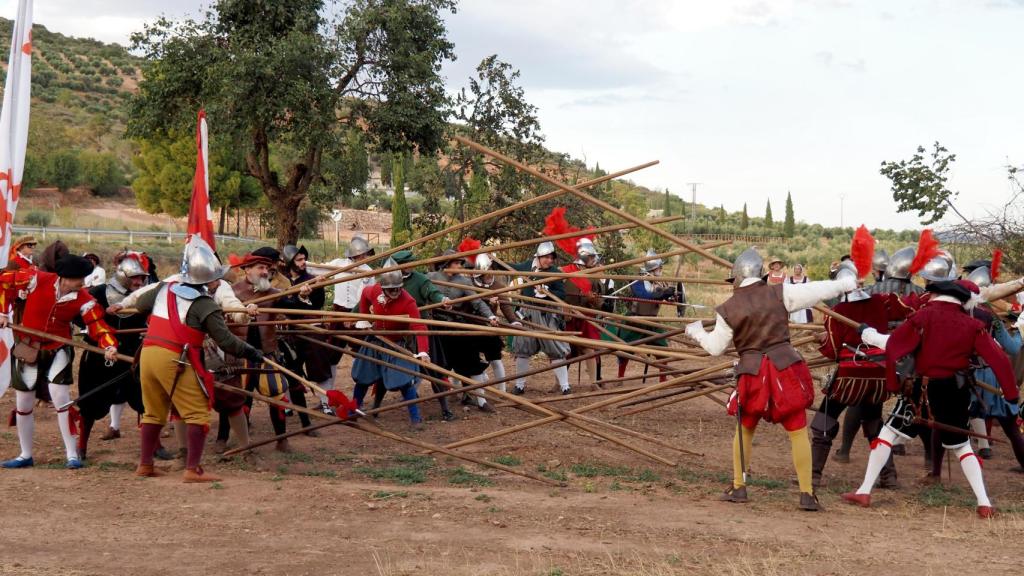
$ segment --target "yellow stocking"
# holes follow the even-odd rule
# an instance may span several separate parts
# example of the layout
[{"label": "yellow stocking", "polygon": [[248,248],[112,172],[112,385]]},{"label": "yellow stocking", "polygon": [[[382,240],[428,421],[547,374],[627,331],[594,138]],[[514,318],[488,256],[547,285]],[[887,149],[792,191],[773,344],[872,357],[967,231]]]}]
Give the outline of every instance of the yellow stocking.
[{"label": "yellow stocking", "polygon": [[733,487],[738,488],[745,486],[743,478],[744,466],[749,467],[751,461],[752,449],[752,440],[755,430],[744,426],[742,435],[743,449],[743,463],[740,462],[739,431],[734,435],[733,450],[733,464],[734,472]]},{"label": "yellow stocking", "polygon": [[800,491],[813,494],[812,479],[812,461],[810,445],[806,427],[800,429],[788,432],[791,444],[792,457],[798,479]]}]

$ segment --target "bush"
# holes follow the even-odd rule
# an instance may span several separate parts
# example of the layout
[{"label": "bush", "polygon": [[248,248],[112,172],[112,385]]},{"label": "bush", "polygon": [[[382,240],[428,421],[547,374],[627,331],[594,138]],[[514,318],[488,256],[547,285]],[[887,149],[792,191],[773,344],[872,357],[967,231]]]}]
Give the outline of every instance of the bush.
[{"label": "bush", "polygon": [[33,226],[46,227],[49,225],[52,220],[52,214],[48,212],[38,211],[33,210],[27,214],[25,220],[26,224]]},{"label": "bush", "polygon": [[86,152],[81,155],[82,182],[91,188],[94,193],[99,196],[113,196],[125,182],[124,174],[114,155],[110,153],[98,153]]}]

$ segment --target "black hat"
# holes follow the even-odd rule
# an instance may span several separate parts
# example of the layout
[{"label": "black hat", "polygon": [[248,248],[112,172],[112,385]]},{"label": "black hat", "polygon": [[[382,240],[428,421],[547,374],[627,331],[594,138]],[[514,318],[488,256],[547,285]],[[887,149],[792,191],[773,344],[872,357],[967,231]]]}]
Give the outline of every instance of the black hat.
[{"label": "black hat", "polygon": [[962,270],[966,274],[968,274],[974,270],[981,267],[986,267],[991,268],[992,264],[992,260],[986,260],[974,260],[963,266]]},{"label": "black hat", "polygon": [[92,262],[83,257],[69,254],[62,257],[57,260],[55,266],[55,270],[58,276],[64,278],[77,279],[84,278],[93,272],[94,266]]},{"label": "black hat", "polygon": [[962,303],[966,303],[971,299],[972,291],[961,282],[953,281],[938,281],[928,283],[924,290],[933,293],[953,297],[957,299]]},{"label": "black hat", "polygon": [[254,256],[268,258],[274,262],[278,262],[281,257],[280,251],[268,246],[259,248],[250,253]]}]

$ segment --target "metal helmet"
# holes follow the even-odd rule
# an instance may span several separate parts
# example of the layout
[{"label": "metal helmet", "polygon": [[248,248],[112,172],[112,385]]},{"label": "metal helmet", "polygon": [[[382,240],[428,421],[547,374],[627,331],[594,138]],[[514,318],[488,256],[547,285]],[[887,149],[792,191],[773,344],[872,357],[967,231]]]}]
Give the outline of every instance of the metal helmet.
[{"label": "metal helmet", "polygon": [[962,268],[962,272],[969,274],[975,270],[981,267],[987,267],[991,269],[992,260],[975,260],[965,264]]},{"label": "metal helmet", "polygon": [[303,246],[297,246],[289,244],[282,247],[281,256],[282,260],[287,264],[291,264],[292,262],[298,254],[304,254],[308,260],[308,250]]},{"label": "metal helmet", "polygon": [[354,236],[351,240],[344,254],[346,258],[352,258],[360,256],[370,252],[372,248],[365,238],[358,236]]},{"label": "metal helmet", "polygon": [[[377,282],[385,289],[401,288],[403,285],[403,276],[401,270],[395,270],[382,273],[378,277]],[[398,266],[397,262],[392,258],[389,257],[384,263],[383,268],[389,268]]]},{"label": "metal helmet", "polygon": [[553,242],[549,241],[545,241],[537,245],[534,257],[539,257],[551,255],[555,254],[555,246]]},{"label": "metal helmet", "polygon": [[931,281],[939,281],[954,280],[957,275],[957,270],[954,259],[949,252],[942,250],[939,254],[927,262],[919,273],[923,279]]},{"label": "metal helmet", "polygon": [[643,271],[648,273],[662,267],[664,263],[662,259],[656,257],[657,253],[653,248],[646,250],[645,256],[649,258],[642,266]]},{"label": "metal helmet", "polygon": [[984,288],[989,286],[992,284],[991,271],[988,266],[983,265],[983,266],[976,267],[971,270],[966,279],[974,283],[980,288]]},{"label": "metal helmet", "polygon": [[184,249],[182,262],[180,270],[181,282],[189,284],[204,285],[222,278],[227,272],[230,266],[223,266],[210,246],[198,235],[193,235]]},{"label": "metal helmet", "polygon": [[909,280],[910,276],[910,267],[916,253],[916,248],[913,246],[909,246],[900,249],[893,254],[890,259],[885,273],[886,277],[904,280]]},{"label": "metal helmet", "polygon": [[760,278],[764,276],[764,260],[753,246],[743,251],[736,259],[733,264],[731,277],[728,279],[738,285],[748,278]]},{"label": "metal helmet", "polygon": [[858,277],[858,271],[855,264],[850,260],[846,260],[841,262],[836,272],[835,277],[836,280],[840,280],[848,276],[852,277],[856,280]]},{"label": "metal helmet", "polygon": [[143,268],[140,262],[137,258],[126,255],[116,267],[114,273],[114,279],[123,287],[127,287],[129,278],[142,276],[149,277],[148,271]]},{"label": "metal helmet", "polygon": [[475,272],[472,276],[476,277],[482,275],[490,270],[493,263],[493,259],[491,255],[487,253],[483,253],[476,255],[476,256],[473,268]]},{"label": "metal helmet", "polygon": [[577,241],[577,256],[581,259],[588,256],[599,256],[600,254],[593,242],[590,238],[583,238]]},{"label": "metal helmet", "polygon": [[889,264],[889,257],[885,249],[879,249],[875,251],[872,261],[872,270],[875,272],[885,273]]}]

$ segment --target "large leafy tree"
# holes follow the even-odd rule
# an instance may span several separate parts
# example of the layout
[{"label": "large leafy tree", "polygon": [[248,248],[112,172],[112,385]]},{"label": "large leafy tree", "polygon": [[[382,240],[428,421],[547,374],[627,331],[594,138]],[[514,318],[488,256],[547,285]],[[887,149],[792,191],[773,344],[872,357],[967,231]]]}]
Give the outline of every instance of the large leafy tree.
[{"label": "large leafy tree", "polygon": [[137,137],[155,138],[175,129],[187,131],[194,125],[196,111],[204,106],[213,132],[228,135],[244,147],[247,172],[256,179],[275,211],[278,243],[295,242],[299,232],[297,213],[311,186],[324,178],[324,159],[344,150],[349,127],[365,130],[368,139],[381,150],[438,149],[443,141],[447,100],[439,70],[443,61],[453,58],[453,45],[448,41],[441,12],[454,10],[454,0],[350,0],[331,13],[321,0],[217,0],[201,21],[160,19],[132,37],[132,47],[146,58],[144,77],[130,107],[129,133]]}]

